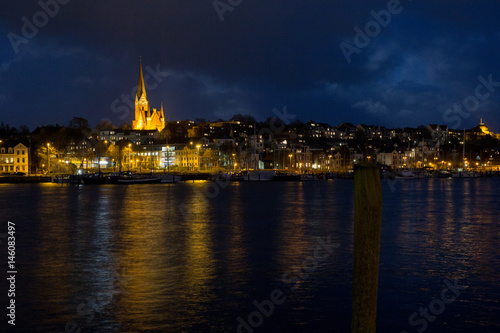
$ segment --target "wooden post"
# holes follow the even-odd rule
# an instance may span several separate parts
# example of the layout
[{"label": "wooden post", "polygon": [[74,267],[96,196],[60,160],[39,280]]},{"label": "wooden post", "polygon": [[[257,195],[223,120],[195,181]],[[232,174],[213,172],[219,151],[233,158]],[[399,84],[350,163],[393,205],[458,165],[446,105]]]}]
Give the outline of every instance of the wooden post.
[{"label": "wooden post", "polygon": [[352,317],[351,333],[371,333],[376,332],[376,317],[380,243],[381,220],[382,214],[382,199],[380,175],[379,168],[373,164],[366,163],[354,165],[354,249],[353,272],[353,294]]}]

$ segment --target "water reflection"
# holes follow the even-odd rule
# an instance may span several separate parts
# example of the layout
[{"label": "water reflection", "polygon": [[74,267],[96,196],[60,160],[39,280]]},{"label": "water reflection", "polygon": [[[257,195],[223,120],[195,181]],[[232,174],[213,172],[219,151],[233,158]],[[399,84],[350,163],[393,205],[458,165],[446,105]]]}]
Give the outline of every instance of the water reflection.
[{"label": "water reflection", "polygon": [[[238,318],[255,311],[254,300],[264,301],[275,288],[282,288],[287,299],[265,323],[261,331],[292,331],[298,327],[314,331],[349,330],[350,288],[352,260],[352,181],[338,181],[299,183],[235,183],[219,189],[218,196],[206,198],[206,182],[168,185],[134,186],[63,186],[52,185],[0,186],[0,205],[4,216],[19,225],[19,248],[21,267],[19,299],[25,303],[19,311],[24,331],[63,331],[67,322],[74,322],[82,331],[121,332],[163,331],[168,332],[235,331]],[[500,194],[500,179],[471,179],[453,180],[431,179],[399,183],[394,192],[384,185],[384,208],[382,228],[380,286],[380,322],[400,331],[405,329],[410,314],[440,293],[443,279],[464,278],[472,287],[466,296],[449,307],[460,316],[450,319],[438,318],[447,328],[491,322],[495,319],[487,309],[498,305],[494,296],[499,294],[497,283],[500,270],[497,198]],[[329,236],[342,245],[294,290],[281,280],[284,272],[301,269],[305,259],[312,256],[320,238],[325,240]],[[388,331],[383,325],[379,331]]]},{"label": "water reflection", "polygon": [[[50,184],[46,184],[36,187],[37,194],[31,208],[38,223],[29,235],[33,238],[29,241],[37,244],[37,250],[32,252],[35,257],[33,261],[33,268],[29,276],[33,279],[29,287],[29,294],[34,295],[26,299],[35,312],[46,314],[45,325],[56,325],[69,320],[71,317],[67,311],[76,310],[70,306],[67,301],[62,303],[61,294],[70,295],[74,293],[74,287],[72,283],[72,274],[79,269],[73,265],[72,258],[73,249],[71,241],[72,231],[71,225],[58,223],[59,218],[69,221],[73,218],[70,199],[66,192],[54,193],[53,188]],[[20,273],[29,268],[29,266],[19,262],[21,266]],[[18,244],[27,240],[21,240],[18,232],[17,236]],[[58,218],[54,219],[52,214],[57,214]],[[40,302],[35,300],[45,300]]]},{"label": "water reflection", "polygon": [[306,202],[304,196],[304,187],[303,183],[297,183],[287,194],[280,206],[280,210],[282,218],[281,233],[279,236],[279,240],[280,247],[278,257],[282,266],[284,271],[298,269],[306,255],[306,249],[310,240],[305,235],[306,222],[305,209]]}]

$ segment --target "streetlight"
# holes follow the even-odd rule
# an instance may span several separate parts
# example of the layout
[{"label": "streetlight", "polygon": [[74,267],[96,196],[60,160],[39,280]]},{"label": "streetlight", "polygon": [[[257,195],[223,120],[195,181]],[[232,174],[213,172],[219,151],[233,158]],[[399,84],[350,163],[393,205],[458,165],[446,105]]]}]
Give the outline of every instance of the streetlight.
[{"label": "streetlight", "polygon": [[328,165],[328,169],[330,172],[331,160],[332,155],[328,155],[329,160]]},{"label": "streetlight", "polygon": [[48,163],[47,171],[48,175],[50,172],[50,157],[49,155],[50,143],[47,143],[47,165]]},{"label": "streetlight", "polygon": [[196,147],[198,151],[198,170],[199,172],[201,168],[200,163],[200,149],[201,145],[197,144],[199,145],[196,145]]},{"label": "streetlight", "polygon": [[290,171],[292,167],[292,159],[293,155],[291,154],[289,154],[290,162],[289,166],[290,164]]},{"label": "streetlight", "polygon": [[129,150],[129,155],[128,168],[129,170],[127,171],[130,171],[131,163],[131,143],[128,144]]}]

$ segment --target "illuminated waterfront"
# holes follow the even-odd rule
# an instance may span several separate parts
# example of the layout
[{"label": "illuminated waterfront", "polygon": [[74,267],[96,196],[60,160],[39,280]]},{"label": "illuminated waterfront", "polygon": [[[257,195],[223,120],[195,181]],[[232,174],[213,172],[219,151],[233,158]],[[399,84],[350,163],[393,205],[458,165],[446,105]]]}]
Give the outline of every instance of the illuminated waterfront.
[{"label": "illuminated waterfront", "polygon": [[[0,185],[0,204],[3,221],[14,221],[17,227],[18,267],[18,326],[26,331],[63,332],[66,326],[82,328],[82,332],[225,332],[236,332],[239,316],[245,320],[257,309],[253,302],[269,300],[272,290],[280,289],[285,298],[254,332],[346,332],[350,330],[352,254],[352,180],[312,182],[233,183],[220,190],[215,198],[206,198],[206,182],[135,186],[73,186],[50,184]],[[500,262],[498,216],[499,178],[483,179],[432,179],[395,182],[391,191],[388,181],[383,181],[384,208],[381,246],[378,327],[380,332],[415,332],[421,325],[410,326],[408,317],[437,298],[446,286],[443,281],[456,279],[467,288],[428,325],[427,332],[494,332],[498,330]],[[337,245],[325,258],[305,267],[304,260],[313,257],[318,244],[327,242],[328,236]],[[6,259],[3,254],[0,261],[3,268]]]}]

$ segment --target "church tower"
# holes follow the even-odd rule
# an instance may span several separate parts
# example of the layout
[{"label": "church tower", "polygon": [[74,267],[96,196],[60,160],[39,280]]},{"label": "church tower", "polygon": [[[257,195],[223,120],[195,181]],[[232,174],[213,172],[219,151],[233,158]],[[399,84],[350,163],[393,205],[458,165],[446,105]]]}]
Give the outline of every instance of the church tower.
[{"label": "church tower", "polygon": [[132,125],[133,129],[138,130],[152,130],[156,129],[161,132],[165,126],[165,120],[163,110],[163,103],[160,112],[155,109],[151,110],[147,98],[146,91],[143,74],[142,66],[142,62],[141,60],[139,75],[138,84],[135,101],[135,120],[133,120]]}]

